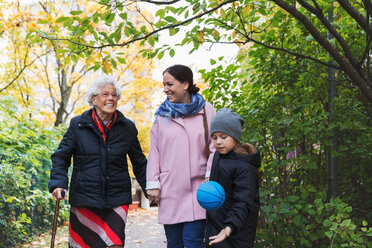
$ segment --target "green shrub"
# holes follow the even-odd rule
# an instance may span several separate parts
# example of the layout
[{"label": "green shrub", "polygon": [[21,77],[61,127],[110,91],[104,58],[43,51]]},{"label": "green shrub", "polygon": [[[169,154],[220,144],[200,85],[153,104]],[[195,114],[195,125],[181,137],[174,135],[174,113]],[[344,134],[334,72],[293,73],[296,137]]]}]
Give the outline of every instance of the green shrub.
[{"label": "green shrub", "polygon": [[[311,200],[311,195],[314,195],[313,189],[307,192],[305,188],[304,191],[300,196],[294,195],[288,196],[283,199],[280,198],[263,200],[261,209],[260,224],[257,230],[256,247],[317,247],[321,248],[338,247],[352,247],[354,248],[371,247],[372,243],[369,240],[372,235],[372,229],[367,227],[369,225],[364,221],[358,225],[351,218],[352,207],[342,201],[338,198],[332,199],[329,203],[325,203],[325,194],[316,194],[315,200]],[[262,190],[262,200],[267,196],[266,191]],[[308,203],[310,199],[312,203]]]},{"label": "green shrub", "polygon": [[[55,149],[66,127],[48,129],[43,127],[41,123],[30,118],[26,118],[21,114],[17,114],[17,109],[13,106],[11,102],[3,99],[0,103],[0,182],[0,247],[10,247],[20,242],[25,241],[35,234],[46,229],[50,229],[53,216],[54,206],[55,204],[48,190],[47,185],[49,178],[49,172],[51,167],[50,156]],[[68,215],[68,204],[62,203],[60,212],[61,220],[66,220]]]}]

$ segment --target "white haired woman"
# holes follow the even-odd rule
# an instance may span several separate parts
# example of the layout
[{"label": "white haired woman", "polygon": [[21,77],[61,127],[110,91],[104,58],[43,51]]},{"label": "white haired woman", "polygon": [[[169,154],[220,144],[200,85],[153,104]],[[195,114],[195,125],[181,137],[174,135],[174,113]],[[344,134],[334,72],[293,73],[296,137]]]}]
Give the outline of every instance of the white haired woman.
[{"label": "white haired woman", "polygon": [[70,209],[69,247],[124,247],[125,235],[125,228],[128,206],[132,201],[131,192],[131,179],[128,172],[127,154],[129,155],[137,181],[145,190],[146,178],[146,168],[147,160],[142,151],[137,136],[138,132],[134,123],[125,117],[117,108],[117,103],[121,96],[121,91],[114,79],[104,75],[93,82],[87,92],[87,99],[92,108],[80,115],[72,118],[70,125],[57,149],[52,156],[52,167],[50,175],[49,190],[52,194],[55,201],[63,199],[61,192],[68,189],[68,170],[73,156],[73,170],[70,183],[69,196]]}]

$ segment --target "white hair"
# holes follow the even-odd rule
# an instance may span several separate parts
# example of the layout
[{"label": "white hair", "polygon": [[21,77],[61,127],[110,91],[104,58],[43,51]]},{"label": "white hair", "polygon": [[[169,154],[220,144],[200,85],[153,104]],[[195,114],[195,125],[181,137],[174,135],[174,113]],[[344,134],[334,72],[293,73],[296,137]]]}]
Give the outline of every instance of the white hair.
[{"label": "white hair", "polygon": [[90,106],[93,107],[93,105],[92,98],[100,93],[100,88],[107,84],[110,84],[114,86],[118,95],[118,100],[120,99],[121,95],[121,90],[118,84],[115,79],[109,76],[105,75],[101,76],[100,76],[93,81],[89,87],[86,94],[87,100]]}]

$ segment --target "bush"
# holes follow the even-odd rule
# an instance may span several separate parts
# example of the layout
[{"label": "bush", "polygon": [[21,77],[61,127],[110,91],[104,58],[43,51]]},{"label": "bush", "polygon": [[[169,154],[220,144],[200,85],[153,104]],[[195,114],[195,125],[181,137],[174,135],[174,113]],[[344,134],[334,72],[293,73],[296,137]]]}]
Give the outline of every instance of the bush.
[{"label": "bush", "polygon": [[[16,111],[9,102],[2,101],[0,104],[0,115],[3,117],[0,120],[0,189],[1,193],[0,198],[0,247],[10,247],[18,243],[26,240],[38,232],[46,229],[50,229],[53,216],[54,206],[55,204],[48,190],[47,185],[49,178],[49,172],[51,167],[50,156],[55,149],[65,129],[65,127],[49,129],[44,128],[40,122],[20,116],[16,118]],[[60,212],[61,220],[66,220],[68,215],[68,204],[61,204],[61,210]]]},{"label": "bush", "polygon": [[[261,210],[260,223],[257,230],[256,247],[320,247],[351,247],[355,248],[362,247],[371,247],[372,243],[368,240],[372,235],[372,229],[367,227],[368,223],[364,221],[358,225],[350,217],[353,208],[338,198],[332,199],[329,203],[325,203],[325,194],[317,194],[315,199],[312,204],[308,203],[311,198],[310,195],[315,193],[311,190],[306,193],[301,194],[300,196],[294,195],[288,196],[283,199],[268,199],[263,201]],[[264,189],[261,194],[264,200],[266,192]]]}]

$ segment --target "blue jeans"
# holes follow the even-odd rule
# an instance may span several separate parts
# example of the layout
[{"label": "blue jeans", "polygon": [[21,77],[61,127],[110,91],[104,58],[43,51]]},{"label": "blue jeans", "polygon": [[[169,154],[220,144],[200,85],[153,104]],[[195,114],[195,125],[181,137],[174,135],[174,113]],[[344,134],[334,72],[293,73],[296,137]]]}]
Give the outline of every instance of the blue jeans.
[{"label": "blue jeans", "polygon": [[206,222],[205,220],[196,220],[198,221],[180,223],[168,225],[164,225],[165,233],[167,240],[167,248],[203,248],[204,234]]}]

